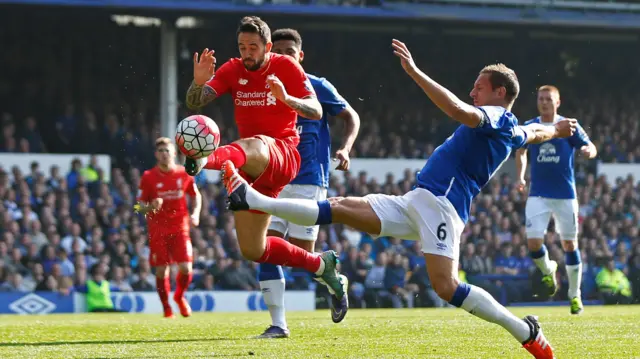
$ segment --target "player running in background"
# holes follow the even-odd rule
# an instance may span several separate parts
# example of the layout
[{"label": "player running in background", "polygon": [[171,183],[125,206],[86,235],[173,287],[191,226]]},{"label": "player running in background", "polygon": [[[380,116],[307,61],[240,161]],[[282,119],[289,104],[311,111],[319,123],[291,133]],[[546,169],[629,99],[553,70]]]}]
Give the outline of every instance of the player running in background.
[{"label": "player running in background", "polygon": [[[235,118],[241,139],[229,145],[219,147],[211,156],[197,160],[186,158],[185,165],[188,173],[194,176],[203,168],[219,170],[225,161],[231,161],[259,193],[272,198],[277,197],[286,185],[297,176],[300,164],[300,156],[296,147],[300,140],[296,127],[297,115],[313,120],[320,120],[323,115],[322,107],[302,67],[289,56],[271,53],[271,33],[267,24],[258,17],[244,17],[236,33],[241,58],[231,59],[215,71],[215,59],[212,51],[205,49],[198,60],[198,54],[194,54],[194,79],[187,93],[187,106],[192,109],[198,109],[228,91],[232,94],[235,107]],[[346,292],[346,283],[338,275],[336,268],[338,260],[336,253],[330,250],[321,254],[310,253],[279,237],[267,235],[271,215],[256,211],[239,211],[234,214],[238,242],[244,257],[255,262],[303,268],[319,276],[327,284],[329,291],[337,297],[336,303],[341,304]],[[338,313],[347,309],[340,305],[331,309]]]},{"label": "player running in background", "polygon": [[[138,203],[135,207],[136,211],[146,215],[148,225],[150,256],[150,265],[155,268],[157,292],[162,303],[165,317],[173,318],[172,310],[169,304],[170,282],[169,274],[171,264],[178,263],[178,272],[176,280],[176,290],[173,297],[179,308],[182,316],[187,317],[191,315],[191,309],[184,295],[192,279],[192,246],[189,234],[190,225],[199,226],[202,198],[192,177],[187,174],[182,166],[176,165],[176,148],[169,138],[161,137],[156,140],[155,156],[157,160],[157,166],[144,172],[139,185]],[[186,194],[194,199],[192,213],[189,215]]]},{"label": "player running in background", "polygon": [[[558,267],[557,261],[550,261],[544,238],[550,218],[553,214],[556,231],[560,236],[565,254],[565,261],[569,283],[568,293],[571,314],[580,314],[583,310],[580,287],[582,278],[582,265],[580,252],[578,246],[578,204],[576,193],[574,171],[574,150],[578,148],[584,156],[590,159],[597,155],[597,150],[581,126],[577,125],[577,129],[572,137],[560,139],[554,139],[544,143],[525,146],[517,151],[516,164],[520,189],[524,191],[527,162],[527,153],[530,152],[531,162],[531,181],[528,199],[526,205],[526,231],[530,256],[543,275],[542,281],[549,291],[549,295],[553,296],[557,290],[556,272]],[[540,115],[524,124],[534,123],[552,127],[557,121],[565,118],[557,113],[560,104],[560,95],[557,87],[546,85],[538,90],[537,104]]]},{"label": "player running in background", "polygon": [[502,326],[537,359],[550,359],[554,357],[552,348],[544,336],[536,317],[517,318],[483,289],[460,281],[457,274],[460,236],[468,219],[470,203],[514,150],[528,143],[541,143],[551,139],[571,136],[575,128],[575,119],[560,120],[552,127],[535,124],[518,127],[518,120],[510,111],[519,91],[519,83],[514,72],[502,64],[486,66],[480,73],[470,94],[475,106],[468,105],[417,68],[406,46],[398,40],[393,40],[394,54],[400,58],[403,68],[437,106],[450,117],[461,124],[445,142],[435,150],[417,177],[417,188],[402,196],[372,194],[365,197],[332,198],[322,201],[298,199],[275,199],[264,196],[249,187],[233,168],[232,162],[225,162],[223,179],[230,195],[230,209],[235,210],[252,208],[267,212],[303,225],[342,223],[374,235],[421,240],[429,278],[437,294],[444,300],[482,319]]},{"label": "player running in background", "polygon": [[[320,121],[307,119],[299,115],[297,121],[297,128],[301,138],[298,148],[301,158],[300,170],[296,178],[283,189],[278,198],[302,198],[318,200],[325,200],[328,186],[331,149],[331,140],[328,119],[328,115],[335,116],[345,122],[345,132],[342,145],[334,155],[340,161],[337,170],[348,170],[350,163],[349,153],[358,134],[360,123],[358,114],[326,79],[307,74],[323,110],[323,116]],[[261,262],[259,274],[260,286],[273,323],[259,338],[283,338],[289,336],[285,315],[284,300],[285,282],[281,266]],[[320,226],[301,226],[273,216],[269,228],[268,235],[284,238],[288,234],[290,243],[313,253]],[[278,29],[272,35],[273,46],[272,52],[289,56],[301,64],[305,56],[302,50],[302,38],[295,29]],[[346,311],[332,313],[332,320],[337,323],[345,317]],[[344,308],[348,308],[347,295],[342,297]],[[336,308],[340,304],[331,304]]]}]

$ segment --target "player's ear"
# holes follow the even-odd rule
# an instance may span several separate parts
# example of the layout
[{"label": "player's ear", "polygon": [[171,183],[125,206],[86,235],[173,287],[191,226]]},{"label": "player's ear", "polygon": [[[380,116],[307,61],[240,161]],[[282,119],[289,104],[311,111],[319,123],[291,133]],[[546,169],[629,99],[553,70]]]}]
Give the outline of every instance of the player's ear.
[{"label": "player's ear", "polygon": [[269,42],[266,43],[266,47],[265,48],[266,52],[271,52],[273,45],[273,43],[269,41]]},{"label": "player's ear", "polygon": [[300,50],[299,54],[299,58],[300,58],[299,62],[302,63],[304,59],[304,51],[302,50]]}]

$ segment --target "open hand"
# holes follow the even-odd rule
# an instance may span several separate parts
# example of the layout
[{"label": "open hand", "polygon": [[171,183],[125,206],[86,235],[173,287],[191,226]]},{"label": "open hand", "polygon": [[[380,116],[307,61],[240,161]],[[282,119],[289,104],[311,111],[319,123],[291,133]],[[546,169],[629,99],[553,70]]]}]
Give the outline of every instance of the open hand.
[{"label": "open hand", "polygon": [[273,96],[277,99],[284,102],[287,96],[288,96],[285,88],[284,85],[277,76],[273,75],[269,75],[267,78],[267,83]]},{"label": "open hand", "polygon": [[193,61],[194,65],[194,81],[196,85],[202,86],[213,77],[215,71],[216,59],[213,55],[214,55],[215,51],[205,48],[198,59],[198,52],[194,53]]},{"label": "open hand", "polygon": [[416,70],[416,66],[410,52],[404,43],[396,39],[392,39],[392,46],[394,50],[394,54],[401,59],[401,64],[404,70],[408,73],[410,73]]}]

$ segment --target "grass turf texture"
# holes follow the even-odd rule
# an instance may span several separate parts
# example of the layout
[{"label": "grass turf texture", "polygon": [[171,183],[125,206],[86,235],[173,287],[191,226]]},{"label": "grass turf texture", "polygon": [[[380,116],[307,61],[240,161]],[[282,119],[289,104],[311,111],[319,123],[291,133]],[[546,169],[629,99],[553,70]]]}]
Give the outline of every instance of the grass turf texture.
[{"label": "grass turf texture", "polygon": [[[451,309],[352,310],[342,324],[332,324],[328,310],[289,313],[288,319],[292,335],[290,339],[258,340],[251,338],[261,333],[269,322],[268,313],[194,313],[194,317],[166,320],[157,315],[111,314],[80,314],[37,316],[0,316],[0,358],[273,358],[494,358],[530,358],[527,352],[501,327],[484,322],[461,310]],[[640,306],[618,306],[614,307],[587,307],[581,316],[570,316],[568,307],[511,308],[519,316],[532,313],[539,315],[547,338],[553,343],[558,358],[640,358]]]}]

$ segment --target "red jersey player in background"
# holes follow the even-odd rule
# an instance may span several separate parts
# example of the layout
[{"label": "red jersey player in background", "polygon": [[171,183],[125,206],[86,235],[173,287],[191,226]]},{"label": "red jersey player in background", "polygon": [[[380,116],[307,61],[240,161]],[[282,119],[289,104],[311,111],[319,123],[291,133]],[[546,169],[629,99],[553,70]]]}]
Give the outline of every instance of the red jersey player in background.
[{"label": "red jersey player in background", "polygon": [[[163,306],[165,317],[172,318],[173,314],[169,304],[170,282],[169,274],[171,264],[178,263],[178,270],[174,299],[180,309],[181,316],[187,317],[191,315],[191,309],[184,295],[192,279],[192,246],[189,234],[190,226],[198,226],[199,222],[202,199],[193,178],[185,172],[184,167],[176,165],[176,151],[175,147],[169,138],[161,137],[156,140],[155,156],[158,164],[153,168],[144,172],[139,185],[138,203],[135,210],[146,215],[148,227],[150,252],[150,265],[155,268],[157,291]],[[186,194],[193,198],[193,213],[189,215]]]},{"label": "red jersey player in background", "polygon": [[[240,58],[231,59],[215,71],[216,60],[213,52],[206,48],[198,59],[198,53],[194,53],[194,79],[187,93],[187,107],[197,110],[224,93],[231,93],[235,107],[235,119],[241,138],[229,145],[219,147],[210,157],[196,160],[187,158],[184,165],[188,173],[195,176],[202,168],[220,170],[226,161],[239,168],[242,175],[260,193],[275,198],[289,182],[295,178],[299,171],[300,157],[296,147],[300,140],[295,126],[298,115],[313,120],[321,120],[322,108],[301,65],[288,56],[272,53],[271,31],[263,20],[254,16],[243,18],[237,31],[237,38]],[[234,215],[239,246],[244,257],[255,262],[302,268],[319,276],[318,280],[326,284],[339,303],[346,292],[346,283],[336,272],[337,256],[332,250],[321,254],[310,253],[281,238],[267,235],[271,215],[254,211],[235,211]],[[347,310],[346,305],[331,309],[339,314]]]}]

